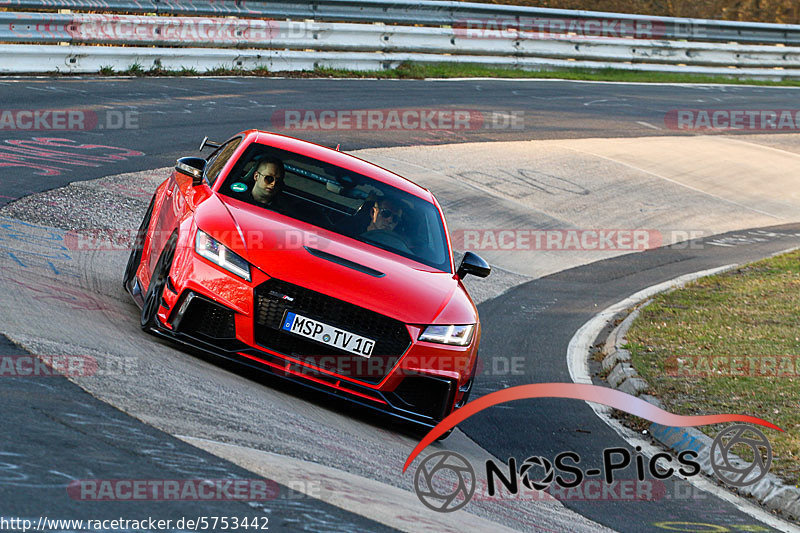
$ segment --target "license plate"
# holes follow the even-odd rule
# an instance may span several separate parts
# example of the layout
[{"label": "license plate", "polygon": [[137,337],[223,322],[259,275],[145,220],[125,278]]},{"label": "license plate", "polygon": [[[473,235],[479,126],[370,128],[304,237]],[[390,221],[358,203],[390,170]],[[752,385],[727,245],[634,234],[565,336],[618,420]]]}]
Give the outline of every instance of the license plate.
[{"label": "license plate", "polygon": [[375,345],[375,341],[298,314],[288,311],[282,323],[281,329],[357,355],[370,358]]}]

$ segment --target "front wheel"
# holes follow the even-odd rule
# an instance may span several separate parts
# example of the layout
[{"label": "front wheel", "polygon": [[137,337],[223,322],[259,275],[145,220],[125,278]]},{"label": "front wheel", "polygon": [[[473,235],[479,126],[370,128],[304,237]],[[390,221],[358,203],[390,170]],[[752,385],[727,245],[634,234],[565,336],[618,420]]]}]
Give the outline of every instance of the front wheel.
[{"label": "front wheel", "polygon": [[162,302],[163,294],[167,281],[174,257],[177,239],[177,235],[174,234],[169,240],[165,246],[160,256],[150,280],[149,286],[144,298],[140,322],[142,329],[146,331],[154,328],[157,324],[157,315]]}]

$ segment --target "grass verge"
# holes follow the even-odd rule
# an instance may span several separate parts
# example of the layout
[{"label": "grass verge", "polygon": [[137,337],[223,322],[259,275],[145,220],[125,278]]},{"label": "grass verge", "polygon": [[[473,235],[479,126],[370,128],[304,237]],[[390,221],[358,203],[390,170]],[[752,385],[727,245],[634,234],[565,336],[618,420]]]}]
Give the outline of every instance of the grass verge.
[{"label": "grass verge", "polygon": [[[729,272],[701,279],[682,289],[658,295],[651,304],[643,309],[627,334],[628,348],[631,352],[633,366],[651,387],[650,393],[662,400],[668,410],[685,415],[726,413],[749,414],[763,418],[783,428],[785,433],[764,429],[773,447],[774,459],[771,471],[792,485],[800,483],[800,324],[800,250],[790,253],[756,262]],[[712,436],[721,428],[705,426],[700,429]]]},{"label": "grass verge", "polygon": [[[521,79],[525,78],[658,83],[716,83],[776,86],[800,86],[800,80],[786,80],[780,81],[741,79],[729,76],[719,76],[650,72],[636,72],[611,68],[607,69],[571,69],[548,71],[533,71],[468,64],[432,64],[404,63],[395,68],[375,71],[357,71],[322,67],[307,71],[279,71],[271,72],[265,67],[258,67],[251,70],[239,68],[232,69],[222,66],[200,74],[210,76],[275,76],[301,78],[358,78],[403,79],[482,77]],[[101,68],[100,75],[171,76],[195,76],[199,73],[193,68],[174,70],[154,68],[145,71],[138,63],[127,70],[118,72],[108,67]]]}]

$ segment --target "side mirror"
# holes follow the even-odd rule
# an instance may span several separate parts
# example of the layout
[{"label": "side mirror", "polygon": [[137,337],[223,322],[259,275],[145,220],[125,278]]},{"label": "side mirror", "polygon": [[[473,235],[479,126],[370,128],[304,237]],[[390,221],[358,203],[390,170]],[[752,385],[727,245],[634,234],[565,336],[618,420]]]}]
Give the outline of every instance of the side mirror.
[{"label": "side mirror", "polygon": [[184,157],[177,160],[175,170],[180,173],[191,177],[193,186],[200,185],[203,181],[203,174],[206,164],[206,160],[196,157]]},{"label": "side mirror", "polygon": [[471,274],[483,278],[487,277],[491,272],[491,267],[486,261],[476,254],[472,252],[466,252],[459,266],[456,274],[462,280],[467,274]]}]

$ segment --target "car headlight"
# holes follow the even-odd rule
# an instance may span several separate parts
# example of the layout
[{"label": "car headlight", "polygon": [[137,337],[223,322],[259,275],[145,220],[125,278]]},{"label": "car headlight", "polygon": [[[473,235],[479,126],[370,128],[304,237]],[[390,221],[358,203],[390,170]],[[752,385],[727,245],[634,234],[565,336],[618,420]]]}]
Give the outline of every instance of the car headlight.
[{"label": "car headlight", "polygon": [[451,345],[466,346],[471,342],[475,324],[471,325],[433,325],[427,326],[417,340]]},{"label": "car headlight", "polygon": [[203,231],[198,230],[196,236],[195,251],[201,256],[221,267],[244,279],[249,282],[251,279],[250,264],[243,258],[232,251]]}]

